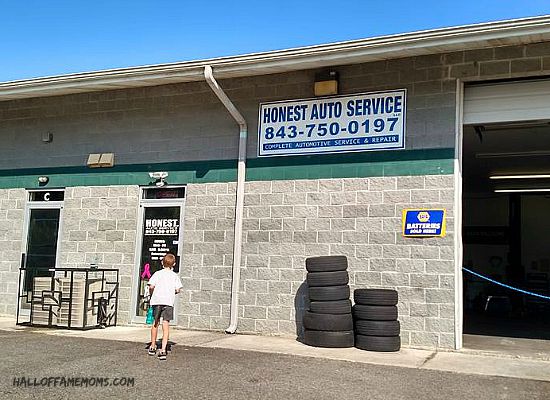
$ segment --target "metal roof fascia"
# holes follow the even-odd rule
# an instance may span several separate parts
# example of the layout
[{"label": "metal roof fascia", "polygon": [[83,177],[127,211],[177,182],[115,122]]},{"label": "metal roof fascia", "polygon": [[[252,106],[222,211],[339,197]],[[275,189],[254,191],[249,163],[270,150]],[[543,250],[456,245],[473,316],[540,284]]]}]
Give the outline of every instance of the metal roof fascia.
[{"label": "metal roof fascia", "polygon": [[550,40],[550,16],[529,18],[423,31],[290,49],[236,56],[222,57],[204,60],[105,70],[6,82],[0,84],[0,101],[13,99],[38,97],[147,86],[203,80],[204,65],[211,65],[220,79],[268,74],[380,60],[486,47],[529,43],[539,41]]}]

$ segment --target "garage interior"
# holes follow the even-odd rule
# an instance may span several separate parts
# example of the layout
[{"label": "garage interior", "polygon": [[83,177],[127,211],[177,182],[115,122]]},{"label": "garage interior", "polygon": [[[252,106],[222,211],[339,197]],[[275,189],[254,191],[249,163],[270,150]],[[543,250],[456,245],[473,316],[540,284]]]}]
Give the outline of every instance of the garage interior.
[{"label": "garage interior", "polygon": [[[550,120],[532,120],[501,123],[489,123],[465,125],[463,131],[463,267],[501,283],[545,296],[550,296]],[[550,300],[520,293],[487,281],[463,270],[464,334],[550,340]]]}]

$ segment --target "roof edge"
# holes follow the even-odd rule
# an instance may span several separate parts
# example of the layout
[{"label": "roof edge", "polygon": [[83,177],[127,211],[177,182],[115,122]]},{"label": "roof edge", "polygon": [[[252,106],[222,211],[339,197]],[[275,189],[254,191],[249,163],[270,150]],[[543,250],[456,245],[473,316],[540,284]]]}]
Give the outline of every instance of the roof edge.
[{"label": "roof edge", "polygon": [[169,84],[203,80],[203,70],[206,65],[212,66],[218,79],[260,75],[365,62],[487,47],[530,43],[539,41],[550,40],[550,15],[516,19],[382,36],[370,38],[272,51],[191,61],[104,70],[12,81],[0,83],[0,101],[98,91]]}]

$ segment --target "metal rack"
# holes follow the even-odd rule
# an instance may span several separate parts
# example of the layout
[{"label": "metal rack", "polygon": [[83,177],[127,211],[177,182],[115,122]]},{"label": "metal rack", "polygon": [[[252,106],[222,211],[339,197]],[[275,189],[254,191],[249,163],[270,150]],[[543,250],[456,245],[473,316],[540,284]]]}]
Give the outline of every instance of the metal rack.
[{"label": "metal rack", "polygon": [[16,325],[24,325],[73,329],[90,329],[116,326],[117,316],[119,281],[119,269],[79,268],[28,268],[22,267],[19,272],[19,287],[17,315]]}]

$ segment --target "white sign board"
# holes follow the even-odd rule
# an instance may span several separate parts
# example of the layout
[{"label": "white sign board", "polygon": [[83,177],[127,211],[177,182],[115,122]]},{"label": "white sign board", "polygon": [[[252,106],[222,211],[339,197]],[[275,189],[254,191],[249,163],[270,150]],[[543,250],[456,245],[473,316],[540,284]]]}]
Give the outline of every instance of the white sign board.
[{"label": "white sign board", "polygon": [[380,150],[401,149],[405,148],[406,88],[392,91],[367,93],[350,96],[341,96],[313,99],[264,103],[260,105],[259,116],[259,139],[258,156],[278,156]]}]

